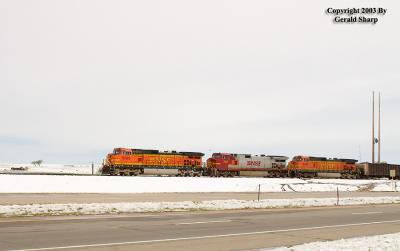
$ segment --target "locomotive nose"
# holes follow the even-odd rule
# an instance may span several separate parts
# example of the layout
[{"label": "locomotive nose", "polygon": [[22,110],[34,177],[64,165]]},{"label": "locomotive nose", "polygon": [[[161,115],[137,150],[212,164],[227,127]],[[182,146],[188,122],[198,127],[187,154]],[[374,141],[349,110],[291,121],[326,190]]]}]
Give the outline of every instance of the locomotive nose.
[{"label": "locomotive nose", "polygon": [[211,158],[207,159],[207,167],[215,167],[216,165],[215,166],[216,161],[215,158]]}]

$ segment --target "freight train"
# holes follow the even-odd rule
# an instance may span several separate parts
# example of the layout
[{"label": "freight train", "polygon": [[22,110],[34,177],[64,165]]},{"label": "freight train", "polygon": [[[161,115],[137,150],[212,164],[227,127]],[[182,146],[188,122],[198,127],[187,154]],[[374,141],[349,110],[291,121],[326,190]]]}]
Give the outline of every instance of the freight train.
[{"label": "freight train", "polygon": [[230,177],[241,176],[272,177],[299,177],[310,178],[315,177],[348,178],[352,179],[359,178],[374,178],[389,177],[400,178],[400,165],[394,165],[383,163],[362,163],[358,164],[356,159],[331,158],[304,156],[295,156],[287,164],[288,157],[284,156],[268,155],[259,155],[228,153],[213,153],[204,166],[202,158],[205,154],[198,152],[184,152],[121,148],[115,148],[113,152],[107,155],[102,168],[102,174],[107,175],[139,175],[143,174],[156,175],[193,176]]}]

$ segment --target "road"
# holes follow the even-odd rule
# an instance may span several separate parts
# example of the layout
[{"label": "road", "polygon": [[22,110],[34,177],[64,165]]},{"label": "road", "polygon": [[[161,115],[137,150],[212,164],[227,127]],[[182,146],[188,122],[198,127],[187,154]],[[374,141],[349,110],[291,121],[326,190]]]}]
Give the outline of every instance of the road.
[{"label": "road", "polygon": [[[31,194],[0,193],[0,205],[19,204],[17,205],[28,204],[42,204],[65,203],[105,203],[128,202],[140,202],[179,201],[193,201],[216,200],[230,199],[251,200],[257,199],[257,193],[149,193],[127,194]],[[336,197],[336,192],[309,192],[305,193],[297,192],[283,192],[273,193],[261,193],[260,199],[306,198],[325,198]],[[400,195],[400,192],[341,192],[340,197],[372,197],[395,196]]]},{"label": "road", "polygon": [[0,218],[0,250],[19,250],[23,249],[38,250],[150,250],[239,250],[299,244],[307,242],[336,239],[359,236],[400,232],[400,205],[389,205],[288,209],[250,210],[200,212],[116,215],[96,216],[40,217]]}]

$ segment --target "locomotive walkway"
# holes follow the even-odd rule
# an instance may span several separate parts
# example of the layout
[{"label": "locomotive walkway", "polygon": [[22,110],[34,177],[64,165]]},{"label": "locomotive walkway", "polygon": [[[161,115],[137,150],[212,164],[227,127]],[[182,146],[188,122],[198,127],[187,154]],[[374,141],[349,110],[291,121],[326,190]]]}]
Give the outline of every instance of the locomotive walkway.
[{"label": "locomotive walkway", "polygon": [[227,211],[145,214],[69,217],[54,217],[4,218],[0,219],[0,250],[117,250],[121,251],[132,250],[238,250],[300,244],[307,242],[330,240],[360,236],[400,232],[400,204],[387,205],[317,208]]},{"label": "locomotive walkway", "polygon": [[[75,203],[106,203],[129,202],[159,202],[166,201],[170,202],[181,201],[193,201],[216,200],[238,199],[239,200],[253,200],[257,199],[257,193],[154,193],[122,194],[81,194],[77,193],[69,194],[31,194],[0,193],[0,205],[19,204],[34,204]],[[277,192],[273,193],[269,192],[260,194],[260,199],[281,199],[304,198],[336,198],[336,192]],[[340,197],[373,197],[398,196],[400,192],[340,192]]]}]

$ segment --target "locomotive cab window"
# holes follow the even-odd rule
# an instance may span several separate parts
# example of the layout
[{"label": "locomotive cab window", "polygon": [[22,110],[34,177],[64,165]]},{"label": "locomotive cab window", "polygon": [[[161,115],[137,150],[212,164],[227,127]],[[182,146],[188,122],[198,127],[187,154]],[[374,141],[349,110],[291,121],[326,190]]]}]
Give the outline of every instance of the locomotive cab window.
[{"label": "locomotive cab window", "polygon": [[295,161],[302,161],[303,160],[302,157],[298,156],[297,156],[292,159]]}]

